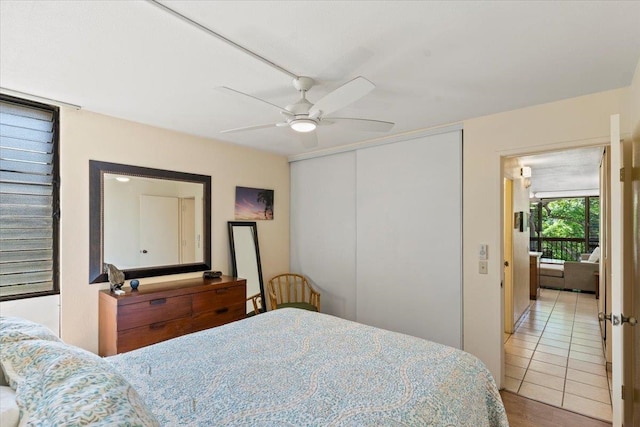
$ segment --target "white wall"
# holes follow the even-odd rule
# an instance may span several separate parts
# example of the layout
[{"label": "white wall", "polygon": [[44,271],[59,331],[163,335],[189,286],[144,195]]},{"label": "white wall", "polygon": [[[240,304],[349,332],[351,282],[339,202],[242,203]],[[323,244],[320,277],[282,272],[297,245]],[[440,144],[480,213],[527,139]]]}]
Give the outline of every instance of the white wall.
[{"label": "white wall", "polygon": [[637,64],[629,94],[629,114],[631,123],[630,124],[630,130],[633,134],[634,140],[640,140],[640,58]]},{"label": "white wall", "polygon": [[[62,109],[61,114],[60,140],[61,156],[61,223],[60,268],[61,336],[66,341],[95,352],[98,348],[98,290],[108,288],[108,284],[88,284],[89,242],[89,159],[207,175],[212,176],[212,268],[230,273],[229,249],[227,221],[234,220],[235,186],[275,189],[275,219],[271,221],[257,221],[264,279],[289,269],[289,167],[286,157],[131,122],[82,110]],[[142,287],[147,283],[178,278],[199,276],[200,272],[176,276],[140,279]]]},{"label": "white wall", "polygon": [[24,318],[42,324],[47,327],[58,336],[60,336],[60,295],[50,295],[42,297],[28,299],[4,301],[0,304],[0,315],[5,316],[12,316]]},{"label": "white wall", "polygon": [[[611,114],[627,111],[626,99],[628,87],[590,95],[464,121],[463,179],[463,229],[464,349],[479,357],[488,367],[500,384],[502,364],[501,280],[502,262],[501,246],[502,238],[502,192],[501,157],[534,153],[541,151],[607,143],[609,139],[609,118]],[[477,248],[480,243],[487,243],[489,247],[489,275],[479,275],[477,265]],[[629,118],[624,116],[622,130],[629,132]]]}]

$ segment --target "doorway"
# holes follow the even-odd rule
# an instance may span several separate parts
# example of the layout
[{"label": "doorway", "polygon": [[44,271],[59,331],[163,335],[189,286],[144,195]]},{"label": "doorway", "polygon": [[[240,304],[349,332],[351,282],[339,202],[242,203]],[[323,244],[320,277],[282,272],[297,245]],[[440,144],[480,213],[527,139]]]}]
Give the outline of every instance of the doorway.
[{"label": "doorway", "polygon": [[[612,418],[611,391],[611,377],[606,368],[606,358],[598,318],[598,302],[594,292],[576,292],[556,284],[564,282],[562,277],[554,285],[540,289],[537,299],[531,300],[515,324],[513,333],[506,336],[504,347],[505,375],[504,388],[522,396],[610,422]],[[530,274],[519,274],[517,268],[518,252],[525,252],[520,244],[515,242],[519,233],[513,227],[507,227],[512,221],[513,215],[508,215],[507,209],[508,197],[505,185],[504,241],[505,262],[509,253],[507,228],[514,231],[511,241],[513,249],[513,289],[524,284],[530,289]],[[504,178],[511,177],[515,179],[511,197],[516,199],[518,190],[517,176],[523,166],[530,166],[537,156],[542,160],[547,153],[504,159]],[[572,169],[572,160],[579,155],[575,149],[563,152],[552,152],[550,158],[565,158],[564,169]],[[528,183],[521,174],[522,183],[530,197],[536,195],[534,185],[530,190],[527,185],[535,182],[537,169],[543,175],[546,165],[540,164],[533,167],[533,173]],[[600,178],[599,164],[595,170],[596,191],[599,195]],[[551,251],[545,248],[542,260],[551,264],[557,262],[543,258],[550,255]],[[508,303],[505,299],[505,321]],[[591,285],[595,291],[595,276]],[[512,318],[518,318],[519,313],[515,312]],[[529,250],[543,250],[529,246]],[[506,288],[504,294],[506,299],[509,293]],[[568,195],[578,195],[569,191]],[[559,193],[551,195],[558,197]]]}]

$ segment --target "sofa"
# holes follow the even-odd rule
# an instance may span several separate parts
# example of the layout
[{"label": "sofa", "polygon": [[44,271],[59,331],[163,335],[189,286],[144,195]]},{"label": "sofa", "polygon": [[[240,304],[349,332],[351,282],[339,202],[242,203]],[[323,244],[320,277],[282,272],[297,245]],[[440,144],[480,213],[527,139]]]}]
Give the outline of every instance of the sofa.
[{"label": "sofa", "polygon": [[566,290],[576,290],[596,293],[596,287],[595,272],[599,272],[599,247],[591,254],[583,254],[580,261],[563,261],[551,260],[545,263],[545,259],[541,259],[540,268],[540,287],[547,288]]}]

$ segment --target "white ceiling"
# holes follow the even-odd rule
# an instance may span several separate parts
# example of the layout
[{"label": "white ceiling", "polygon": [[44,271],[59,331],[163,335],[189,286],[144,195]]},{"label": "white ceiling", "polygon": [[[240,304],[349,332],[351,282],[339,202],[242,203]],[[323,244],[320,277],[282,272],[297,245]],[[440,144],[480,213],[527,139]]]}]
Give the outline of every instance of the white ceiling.
[{"label": "white ceiling", "polygon": [[[389,134],[397,134],[499,112],[629,85],[640,54],[640,2],[572,2],[294,1],[162,1],[166,5],[298,75],[311,76],[319,82],[307,95],[312,102],[359,74],[376,83],[376,90],[334,115],[392,121],[397,124]],[[298,99],[289,76],[229,46],[146,1],[0,1],[0,87],[81,105],[84,109],[162,127],[288,155],[306,151],[289,128],[272,128],[233,134],[219,134],[223,129],[281,121],[281,116],[271,110],[215,90],[219,86],[227,86],[283,106]],[[319,149],[379,138],[379,134],[352,130],[340,123],[318,128]]]},{"label": "white ceiling", "polygon": [[546,198],[557,197],[599,195],[599,168],[603,154],[603,147],[585,148],[559,151],[520,157],[520,163],[524,166],[531,167],[531,186],[528,191],[535,198]]}]

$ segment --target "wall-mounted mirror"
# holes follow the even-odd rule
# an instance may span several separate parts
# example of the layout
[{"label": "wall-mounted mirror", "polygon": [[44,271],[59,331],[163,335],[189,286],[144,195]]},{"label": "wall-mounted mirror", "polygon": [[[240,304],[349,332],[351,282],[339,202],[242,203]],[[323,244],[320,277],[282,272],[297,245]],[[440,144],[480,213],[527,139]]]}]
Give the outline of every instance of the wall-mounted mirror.
[{"label": "wall-mounted mirror", "polygon": [[[232,273],[234,277],[246,278],[247,299],[260,294],[261,306],[261,311],[265,311],[266,304],[261,266],[257,228],[256,222],[242,222],[230,221],[228,223],[230,247],[231,251]],[[252,301],[248,299],[247,304],[247,313],[253,312],[254,308]]]},{"label": "wall-mounted mirror", "polygon": [[210,268],[211,252],[211,176],[200,175],[96,161],[90,160],[90,283],[104,282],[108,280],[103,270],[104,263],[113,264],[123,271],[128,279],[206,270]]}]

